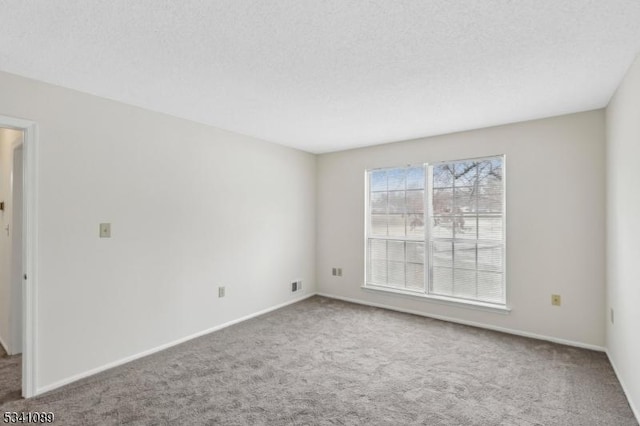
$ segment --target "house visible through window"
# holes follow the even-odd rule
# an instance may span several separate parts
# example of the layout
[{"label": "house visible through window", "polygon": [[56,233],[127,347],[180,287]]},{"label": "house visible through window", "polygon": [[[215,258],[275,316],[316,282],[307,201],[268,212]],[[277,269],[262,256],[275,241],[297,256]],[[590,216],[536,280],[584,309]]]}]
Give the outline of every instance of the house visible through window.
[{"label": "house visible through window", "polygon": [[413,166],[371,170],[367,172],[368,196],[366,234],[366,287],[398,290],[442,298],[502,305],[506,303],[504,252],[505,248],[504,221],[504,157],[497,156],[487,158],[446,162]]}]

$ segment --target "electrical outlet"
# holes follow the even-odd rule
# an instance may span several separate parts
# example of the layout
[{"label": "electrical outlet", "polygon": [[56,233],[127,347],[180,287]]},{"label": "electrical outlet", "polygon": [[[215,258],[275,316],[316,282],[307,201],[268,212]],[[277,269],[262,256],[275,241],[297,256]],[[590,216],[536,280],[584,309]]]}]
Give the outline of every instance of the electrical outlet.
[{"label": "electrical outlet", "polygon": [[335,268],[332,268],[332,274],[333,276],[337,276],[337,268],[333,267]]},{"label": "electrical outlet", "polygon": [[614,309],[612,308],[610,308],[610,320],[613,325],[614,323]]},{"label": "electrical outlet", "polygon": [[551,304],[555,306],[560,306],[561,304],[561,296],[557,294],[552,294],[551,297]]},{"label": "electrical outlet", "polygon": [[296,281],[292,281],[291,284],[291,292],[293,293],[298,292],[302,290],[302,280],[298,280]]},{"label": "electrical outlet", "polygon": [[337,275],[341,277],[342,275],[342,268],[337,268]]},{"label": "electrical outlet", "polygon": [[220,298],[225,297],[225,288],[224,286],[220,286],[219,288],[218,286],[218,297]]},{"label": "electrical outlet", "polygon": [[111,232],[110,223],[100,223],[99,228],[99,234],[100,238],[110,238],[111,236]]}]

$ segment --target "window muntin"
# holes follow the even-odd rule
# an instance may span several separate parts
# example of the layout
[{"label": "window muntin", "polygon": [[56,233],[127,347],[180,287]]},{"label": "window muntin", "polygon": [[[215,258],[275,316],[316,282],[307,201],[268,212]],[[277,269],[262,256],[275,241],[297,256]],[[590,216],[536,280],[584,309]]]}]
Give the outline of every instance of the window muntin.
[{"label": "window muntin", "polygon": [[368,186],[366,267],[366,285],[387,287],[460,300],[506,305],[505,280],[504,157],[497,156],[478,159],[444,162],[436,164],[372,170],[367,172]]}]

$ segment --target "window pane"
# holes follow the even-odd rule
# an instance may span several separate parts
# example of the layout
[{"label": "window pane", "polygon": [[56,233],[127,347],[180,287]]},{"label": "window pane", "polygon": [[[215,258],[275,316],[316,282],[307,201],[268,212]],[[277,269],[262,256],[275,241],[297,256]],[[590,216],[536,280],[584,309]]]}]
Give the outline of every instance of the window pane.
[{"label": "window pane", "polygon": [[387,284],[391,286],[405,288],[405,262],[388,261],[388,282]]},{"label": "window pane", "polygon": [[478,225],[478,238],[482,240],[490,240],[503,241],[503,234],[502,217],[479,217],[478,220],[479,224]]},{"label": "window pane", "polygon": [[434,188],[432,198],[433,214],[437,216],[444,215],[449,215],[453,214],[453,188],[444,188],[438,189]]},{"label": "window pane", "polygon": [[424,213],[424,190],[412,190],[406,192],[406,213]]},{"label": "window pane", "polygon": [[425,256],[424,250],[425,244],[421,242],[406,242],[406,260],[407,262],[423,264],[424,262],[424,254]]},{"label": "window pane", "polygon": [[446,164],[444,165],[437,165],[433,167],[433,187],[436,188],[450,187],[453,186],[453,170],[452,165]]},{"label": "window pane", "polygon": [[371,214],[371,234],[379,236],[387,236],[387,215],[385,214],[379,215],[381,214]]},{"label": "window pane", "polygon": [[453,267],[453,242],[439,242],[437,241],[432,243],[432,261],[434,266],[442,266]]},{"label": "window pane", "polygon": [[406,192],[406,208],[407,214],[406,219],[407,235],[424,237],[425,228],[424,227],[424,190],[412,190]]},{"label": "window pane", "polygon": [[492,186],[483,186],[479,188],[477,212],[481,214],[486,213],[502,213],[503,207],[503,194],[502,187]]},{"label": "window pane", "polygon": [[453,278],[452,269],[444,267],[435,267],[434,265],[433,269],[431,287],[431,291],[436,294],[443,295],[452,295]]},{"label": "window pane", "polygon": [[406,236],[405,229],[405,214],[389,214],[388,217],[388,236]]},{"label": "window pane", "polygon": [[370,283],[384,285],[387,281],[387,240],[381,240],[369,239],[368,242],[369,246],[367,274],[367,281]]},{"label": "window pane", "polygon": [[413,167],[408,169],[406,175],[406,189],[424,189],[425,181],[425,176],[424,167]]},{"label": "window pane", "polygon": [[502,245],[479,243],[477,256],[478,270],[501,272],[503,269],[503,249]]},{"label": "window pane", "polygon": [[503,277],[501,273],[495,273],[478,271],[478,299],[488,302],[497,303],[503,303],[505,300]]},{"label": "window pane", "polygon": [[388,196],[387,192],[373,192],[370,197],[371,209],[371,214],[386,214],[387,210],[387,202]]},{"label": "window pane", "polygon": [[387,241],[383,240],[369,239],[369,255],[371,259],[378,260],[385,260],[386,262],[387,256]]},{"label": "window pane", "polygon": [[455,216],[451,218],[453,226],[454,234],[454,238],[459,239],[471,239],[475,240],[477,237],[477,228],[476,215],[472,216]]},{"label": "window pane", "polygon": [[478,162],[478,178],[479,182],[483,185],[494,184],[499,184],[501,187],[502,175],[502,160],[497,158],[493,159],[485,160]]},{"label": "window pane", "polygon": [[467,161],[461,162],[454,163],[454,187],[468,186],[474,186],[476,181],[477,175],[477,162],[473,161]]},{"label": "window pane", "polygon": [[503,213],[503,193],[502,170],[502,162],[497,159],[482,161],[478,167],[478,185],[479,189],[478,200],[478,213]]},{"label": "window pane", "polygon": [[405,213],[405,191],[390,191],[388,194],[388,211],[391,215],[391,213],[398,213],[400,214]]},{"label": "window pane", "polygon": [[454,190],[454,214],[459,214],[475,212],[476,208],[476,192],[474,191],[474,187],[455,187]]},{"label": "window pane", "polygon": [[[453,242],[454,252],[454,268],[476,270],[476,243],[474,242],[469,243],[463,242]],[[457,284],[457,272],[455,280]]]},{"label": "window pane", "polygon": [[505,294],[503,277],[505,265],[503,260],[504,248],[503,216],[504,212],[503,160],[499,157],[479,160],[466,160],[433,166],[429,168],[432,185],[430,197],[432,217],[429,222],[430,228],[429,232],[431,253],[432,279],[429,289],[431,293],[466,299],[488,301],[495,303],[504,303]]},{"label": "window pane", "polygon": [[387,191],[387,173],[384,169],[370,172],[370,191]]},{"label": "window pane", "polygon": [[368,278],[368,282],[372,284],[386,285],[387,279],[387,260],[370,260],[370,272]]},{"label": "window pane", "polygon": [[405,190],[405,181],[406,169],[402,168],[395,169],[391,169],[387,170],[388,189],[389,191],[396,190]]},{"label": "window pane", "polygon": [[416,290],[420,289],[424,289],[424,264],[406,263],[406,286],[408,289],[412,289]]},{"label": "window pane", "polygon": [[410,236],[420,237],[424,237],[425,233],[424,222],[424,215],[420,213],[412,213],[407,215],[407,235]]},{"label": "window pane", "polygon": [[387,241],[387,252],[388,260],[393,261],[397,261],[404,262],[405,258],[405,241]]},{"label": "window pane", "polygon": [[474,299],[476,295],[476,270],[454,269],[453,272],[454,276],[453,283],[453,296],[463,298]]},{"label": "window pane", "polygon": [[[406,241],[407,233],[413,238],[424,238],[425,230],[424,198],[425,194],[425,166],[416,166],[370,171],[368,177],[369,181],[368,236],[391,237],[395,240],[377,240],[369,238],[367,257],[367,283],[404,288],[423,288],[425,270],[424,263],[425,250],[423,242]],[[410,262],[405,258],[410,255]]]},{"label": "window pane", "polygon": [[453,222],[451,217],[443,216],[445,217],[434,217],[432,220],[431,239],[441,238],[453,238]]}]

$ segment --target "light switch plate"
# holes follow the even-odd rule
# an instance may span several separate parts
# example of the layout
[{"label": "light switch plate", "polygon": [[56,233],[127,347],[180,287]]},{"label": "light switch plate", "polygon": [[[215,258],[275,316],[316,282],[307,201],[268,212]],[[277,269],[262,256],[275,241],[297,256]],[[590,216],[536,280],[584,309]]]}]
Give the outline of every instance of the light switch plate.
[{"label": "light switch plate", "polygon": [[99,229],[100,229],[99,234],[100,238],[110,238],[111,236],[111,224],[109,223],[101,223]]}]

